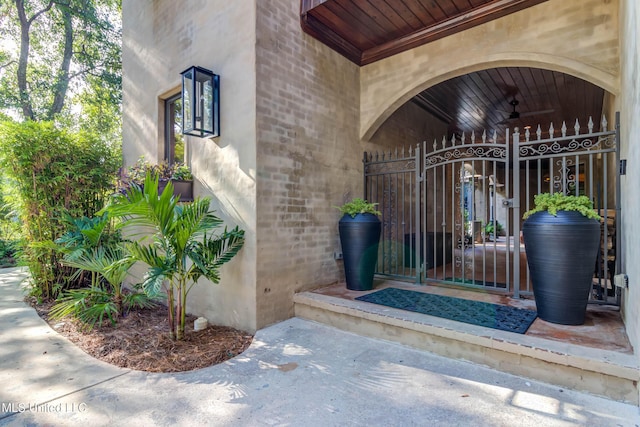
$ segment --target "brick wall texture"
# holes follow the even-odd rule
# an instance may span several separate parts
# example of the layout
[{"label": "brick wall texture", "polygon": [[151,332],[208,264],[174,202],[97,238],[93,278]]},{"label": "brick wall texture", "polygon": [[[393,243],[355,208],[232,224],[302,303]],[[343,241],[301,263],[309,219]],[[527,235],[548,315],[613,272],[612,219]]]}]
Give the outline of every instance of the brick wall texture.
[{"label": "brick wall texture", "polygon": [[262,0],[257,2],[256,66],[257,78],[256,106],[257,114],[257,317],[261,326],[293,316],[293,293],[340,281],[342,263],[333,259],[333,252],[339,249],[338,228],[339,212],[334,207],[352,196],[360,196],[362,191],[362,148],[357,135],[359,95],[359,70],[357,66],[302,32],[299,21],[299,0]]}]

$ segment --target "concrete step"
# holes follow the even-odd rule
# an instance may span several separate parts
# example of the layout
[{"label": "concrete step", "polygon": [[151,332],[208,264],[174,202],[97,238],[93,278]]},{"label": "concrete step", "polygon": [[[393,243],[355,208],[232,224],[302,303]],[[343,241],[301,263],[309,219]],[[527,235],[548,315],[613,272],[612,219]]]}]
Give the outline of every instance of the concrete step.
[{"label": "concrete step", "polygon": [[294,295],[295,316],[314,321],[364,336],[391,341],[451,358],[464,360],[490,367],[497,370],[545,382],[566,388],[586,392],[616,400],[639,405],[638,384],[640,377],[637,356],[618,352],[587,347],[487,328],[368,303],[308,292]]}]

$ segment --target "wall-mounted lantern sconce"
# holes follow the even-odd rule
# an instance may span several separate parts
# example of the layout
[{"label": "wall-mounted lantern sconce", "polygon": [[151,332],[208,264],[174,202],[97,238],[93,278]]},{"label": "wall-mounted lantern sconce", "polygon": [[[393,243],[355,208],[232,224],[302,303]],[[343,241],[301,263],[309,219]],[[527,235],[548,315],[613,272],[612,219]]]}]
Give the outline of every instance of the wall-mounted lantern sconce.
[{"label": "wall-mounted lantern sconce", "polygon": [[201,137],[210,136],[216,137],[220,135],[220,125],[219,76],[208,70],[197,66],[192,66],[181,73],[182,77],[182,84],[183,134]]}]

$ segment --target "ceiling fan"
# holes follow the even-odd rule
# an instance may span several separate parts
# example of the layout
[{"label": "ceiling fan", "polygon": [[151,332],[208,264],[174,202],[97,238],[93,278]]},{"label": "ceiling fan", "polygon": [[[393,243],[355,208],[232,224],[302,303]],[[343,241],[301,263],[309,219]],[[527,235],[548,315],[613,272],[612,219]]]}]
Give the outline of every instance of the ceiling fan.
[{"label": "ceiling fan", "polygon": [[513,120],[533,116],[552,113],[556,110],[552,109],[543,110],[520,113],[517,109],[518,104],[519,106],[519,102],[514,96],[512,100],[508,103],[512,106],[512,110],[513,111],[509,112],[509,116],[497,124],[502,124],[507,123]]}]

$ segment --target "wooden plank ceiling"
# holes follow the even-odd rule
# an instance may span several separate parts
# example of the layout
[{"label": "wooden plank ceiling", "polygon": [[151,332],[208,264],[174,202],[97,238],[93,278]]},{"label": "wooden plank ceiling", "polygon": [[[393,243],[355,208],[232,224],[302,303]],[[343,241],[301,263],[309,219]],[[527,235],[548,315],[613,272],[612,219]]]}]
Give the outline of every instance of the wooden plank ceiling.
[{"label": "wooden plank ceiling", "polygon": [[[413,98],[414,102],[449,125],[449,133],[520,127],[542,125],[547,128],[552,120],[557,130],[565,119],[571,130],[577,117],[584,127],[590,115],[598,128],[603,109],[604,90],[574,76],[547,70],[514,67],[490,69],[472,73],[449,80],[426,90]],[[466,29],[538,4],[547,0],[301,0],[301,25],[303,30],[359,65],[364,65]],[[520,118],[509,118],[516,102],[515,111]]]},{"label": "wooden plank ceiling", "polygon": [[301,0],[301,25],[304,31],[318,39],[357,64],[364,65],[466,29],[546,1],[547,0]]},{"label": "wooden plank ceiling", "polygon": [[[448,124],[449,133],[456,133],[497,129],[532,126],[532,133],[539,123],[545,132],[552,121],[556,130],[561,128],[563,119],[569,129],[573,129],[576,118],[584,131],[590,116],[594,119],[596,130],[600,128],[600,120],[603,113],[604,93],[603,89],[579,78],[555,71],[524,67],[504,67],[479,71],[454,78],[434,86],[422,92],[413,98],[413,102],[441,120]],[[513,115],[515,99],[515,110],[518,114]]]}]

